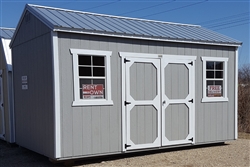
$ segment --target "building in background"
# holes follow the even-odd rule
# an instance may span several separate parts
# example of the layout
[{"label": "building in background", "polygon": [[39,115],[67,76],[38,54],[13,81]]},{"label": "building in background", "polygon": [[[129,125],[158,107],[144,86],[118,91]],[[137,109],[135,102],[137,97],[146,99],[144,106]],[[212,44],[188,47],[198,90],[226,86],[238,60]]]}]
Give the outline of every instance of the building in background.
[{"label": "building in background", "polygon": [[12,37],[14,33],[15,29],[11,28],[1,28],[0,26],[0,139],[5,140],[10,143],[14,143],[15,141],[15,125],[14,120],[13,99],[13,94],[12,75],[12,63],[11,50],[9,46]]}]

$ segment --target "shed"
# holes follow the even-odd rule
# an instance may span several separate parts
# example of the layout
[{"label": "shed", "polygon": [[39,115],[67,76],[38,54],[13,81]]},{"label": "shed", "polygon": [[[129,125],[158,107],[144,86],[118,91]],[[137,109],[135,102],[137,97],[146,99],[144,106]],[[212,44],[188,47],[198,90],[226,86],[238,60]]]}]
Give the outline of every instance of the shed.
[{"label": "shed", "polygon": [[10,45],[13,53],[13,69],[16,127],[16,143],[21,146],[37,152],[55,160],[59,160],[88,157],[127,153],[152,149],[160,149],[223,142],[237,139],[237,88],[238,48],[241,42],[197,25],[182,24],[90,13],[28,4],[24,10]]},{"label": "shed", "polygon": [[4,140],[10,143],[14,143],[15,141],[15,130],[14,119],[13,102],[13,98],[12,73],[12,65],[11,50],[9,46],[12,37],[14,33],[15,29],[11,28],[4,28],[0,27],[0,139]]}]

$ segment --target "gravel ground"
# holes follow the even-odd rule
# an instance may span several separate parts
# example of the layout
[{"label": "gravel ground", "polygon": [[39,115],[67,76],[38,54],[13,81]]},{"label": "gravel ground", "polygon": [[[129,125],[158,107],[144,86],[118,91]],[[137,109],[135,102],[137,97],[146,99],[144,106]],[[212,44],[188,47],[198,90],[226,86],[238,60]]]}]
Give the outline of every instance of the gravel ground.
[{"label": "gravel ground", "polygon": [[[67,164],[70,166],[81,167],[101,167],[120,166],[124,167],[145,166],[149,167],[162,166],[172,166],[193,167],[234,166],[238,166],[242,167],[245,166],[250,167],[250,134],[241,134],[239,139],[235,141],[230,141],[223,144],[200,146],[170,149],[163,150],[129,154],[125,154],[117,156],[111,156],[105,157],[86,160],[80,160],[76,161],[71,165]],[[23,148],[16,146],[10,145],[3,141],[0,141],[0,167],[16,166],[20,167],[42,166],[46,166],[50,167],[55,166],[62,166],[66,164],[58,163],[60,164],[53,164],[45,157]]]}]

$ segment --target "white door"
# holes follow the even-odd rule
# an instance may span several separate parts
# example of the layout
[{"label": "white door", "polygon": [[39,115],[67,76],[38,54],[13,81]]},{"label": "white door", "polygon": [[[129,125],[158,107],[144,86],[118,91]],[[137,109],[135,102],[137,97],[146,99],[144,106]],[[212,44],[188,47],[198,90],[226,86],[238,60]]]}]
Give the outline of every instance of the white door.
[{"label": "white door", "polygon": [[125,149],[127,150],[144,148],[159,147],[161,144],[160,139],[161,141],[160,121],[161,123],[161,111],[160,100],[161,96],[160,89],[160,60],[158,59],[127,58],[126,60],[125,67],[126,70],[125,75],[125,99],[124,103],[126,110],[126,140]]},{"label": "white door", "polygon": [[182,144],[190,144],[194,142],[194,78],[194,62],[196,58],[195,56],[172,56],[164,55],[160,56],[156,55],[149,55],[155,57],[151,58],[146,53],[144,58],[142,53],[139,58],[135,58],[136,54],[122,53],[124,62],[123,71],[123,98],[124,102],[123,115],[123,136],[124,143],[123,151],[127,150],[148,148]]},{"label": "white door", "polygon": [[190,56],[166,56],[162,58],[161,72],[162,71],[162,105],[162,146],[170,145],[174,145],[190,143],[194,142],[194,106],[194,79],[195,81],[194,72],[194,61],[196,57]]},{"label": "white door", "polygon": [[0,70],[0,137],[1,139],[5,139],[4,134],[5,136],[5,125],[4,118],[4,114],[3,101],[4,103],[3,98],[3,83],[2,74],[2,70]]}]

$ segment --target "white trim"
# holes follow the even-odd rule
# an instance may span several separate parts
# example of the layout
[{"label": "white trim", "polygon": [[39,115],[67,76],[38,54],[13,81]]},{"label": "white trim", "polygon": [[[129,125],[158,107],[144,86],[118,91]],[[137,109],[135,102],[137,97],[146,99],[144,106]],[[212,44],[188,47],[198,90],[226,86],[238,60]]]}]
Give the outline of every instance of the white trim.
[{"label": "white trim", "polygon": [[235,139],[239,138],[238,137],[238,49],[237,47],[235,54]]},{"label": "white trim", "polygon": [[123,58],[129,57],[134,58],[151,58],[160,59],[165,56],[169,57],[168,58],[168,60],[195,60],[196,58],[196,56],[188,55],[180,55],[164,54],[158,54],[142,53],[126,52],[119,52],[120,56]]},{"label": "white trim", "polygon": [[60,74],[59,65],[58,40],[57,33],[55,32],[51,32],[52,44],[53,52],[52,50],[53,60],[53,66],[54,72],[53,70],[54,84],[54,93],[53,91],[54,97],[54,122],[55,120],[54,127],[54,136],[55,158],[60,158],[61,156],[61,123],[60,98]]},{"label": "white trim", "polygon": [[[111,51],[92,50],[82,49],[75,49],[71,48],[70,51],[73,56],[73,66],[74,86],[74,100],[72,104],[72,106],[80,106],[107,105],[113,105],[113,102],[111,96],[111,69],[110,60],[112,53]],[[79,87],[79,80],[78,61],[78,56],[79,54],[86,55],[105,56],[106,60],[105,68],[106,74],[106,98],[104,99],[100,99],[86,100],[80,99]]]},{"label": "white trim", "polygon": [[[227,89],[228,89],[227,77],[228,73],[228,58],[222,57],[201,57],[201,59],[203,62],[203,80],[203,85],[202,90],[203,88],[203,94],[201,102],[215,102],[224,101],[228,101]],[[223,72],[223,82],[224,86],[223,91],[223,97],[207,97],[206,94],[206,62],[208,61],[212,61],[214,62],[219,61],[224,63]]]},{"label": "white trim", "polygon": [[125,58],[123,54],[122,53],[124,52],[119,52],[119,54],[121,58],[121,68],[122,76],[121,74],[122,80],[122,97],[121,95],[122,101],[121,103],[122,107],[122,115],[121,113],[122,117],[122,151],[125,152],[126,150],[125,146],[126,142],[127,135],[126,134],[126,108],[124,104],[125,99],[126,99],[125,95],[126,95],[125,91],[126,87],[125,80],[126,71],[124,62],[124,58]]},{"label": "white trim", "polygon": [[9,45],[11,41],[10,39],[2,39],[4,38],[1,39],[2,41],[4,51],[4,55],[6,60],[7,66],[8,71],[12,71],[12,59],[11,50],[9,46]]},{"label": "white trim", "polygon": [[107,33],[101,33],[90,31],[92,32],[86,31],[85,32],[83,28],[81,31],[77,31],[70,29],[64,29],[57,27],[59,28],[54,28],[53,31],[63,32],[76,33],[80,34],[95,35],[102,36],[113,37],[117,37],[131,39],[139,39],[143,40],[158,41],[171,42],[178,43],[195,44],[211,45],[220,46],[229,46],[238,47],[242,45],[240,43],[236,44],[224,43],[206,42],[192,41],[176,39],[171,39],[157,38],[143,37],[133,36],[129,36],[125,34],[123,35]]}]

